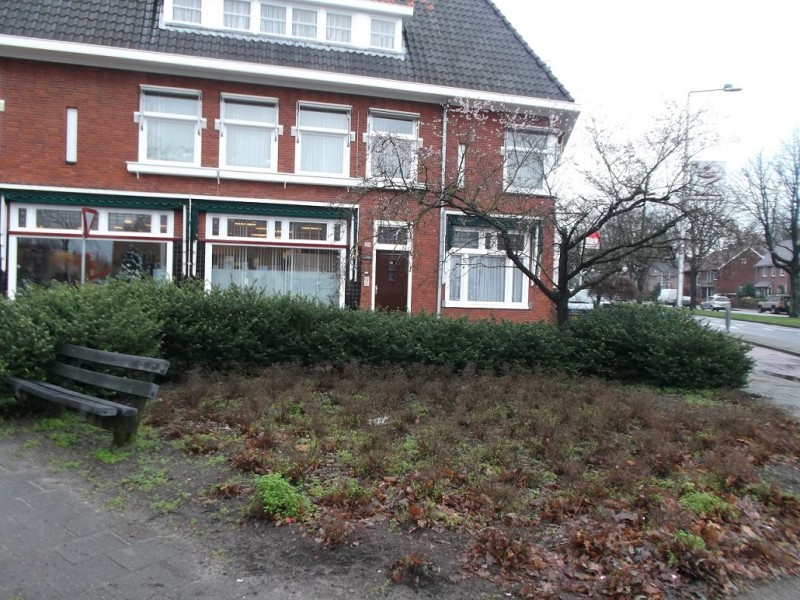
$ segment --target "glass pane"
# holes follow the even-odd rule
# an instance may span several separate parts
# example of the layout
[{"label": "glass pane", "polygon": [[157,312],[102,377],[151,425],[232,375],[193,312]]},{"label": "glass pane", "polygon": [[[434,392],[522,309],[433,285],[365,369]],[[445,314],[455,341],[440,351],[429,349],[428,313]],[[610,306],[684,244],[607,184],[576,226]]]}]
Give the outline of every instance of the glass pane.
[{"label": "glass pane", "polygon": [[375,136],[371,139],[370,150],[370,168],[372,176],[387,179],[413,179],[416,153],[416,143],[406,139],[394,137]]},{"label": "glass pane", "polygon": [[[523,251],[525,244],[524,245],[525,240],[524,236],[519,234],[509,234],[511,249],[517,253]],[[498,234],[497,237],[497,250],[501,252],[506,252],[506,245],[504,237]]]},{"label": "glass pane", "polygon": [[215,217],[216,218],[212,218],[211,235],[214,236],[219,236],[220,228],[220,219]]},{"label": "glass pane", "polygon": [[189,163],[194,162],[194,157],[196,130],[196,122],[175,121],[149,118],[147,122],[147,159]]},{"label": "glass pane", "polygon": [[292,15],[292,35],[297,37],[312,38],[316,38],[316,23],[317,15],[316,11],[294,8]]},{"label": "glass pane", "polygon": [[452,255],[449,260],[450,273],[449,284],[449,299],[455,301],[461,300],[462,263],[462,257],[459,255]]},{"label": "glass pane", "polygon": [[227,220],[227,235],[231,237],[254,238],[266,238],[267,226],[267,220],[247,219],[240,219],[232,218]]},{"label": "glass pane", "polygon": [[536,189],[540,187],[542,183],[544,174],[543,155],[533,153],[529,151],[520,151],[513,150],[506,152],[507,159],[506,164],[508,183],[511,187],[525,189]]},{"label": "glass pane", "polygon": [[201,0],[174,0],[173,11],[173,16],[174,20],[189,23],[199,24],[201,21]]},{"label": "glass pane", "polygon": [[144,91],[143,110],[146,112],[194,116],[198,116],[199,112],[199,98],[195,95],[185,95],[156,92]]},{"label": "glass pane", "polygon": [[383,244],[402,245],[406,245],[408,242],[408,231],[406,227],[400,226],[379,226],[378,230],[377,243]]},{"label": "glass pane", "polygon": [[519,269],[515,268],[513,270],[512,293],[512,302],[518,303],[522,302],[523,284],[523,273]]},{"label": "glass pane", "polygon": [[245,285],[253,287],[269,295],[282,294],[300,295],[335,305],[340,305],[339,282],[340,264],[338,251],[314,249],[283,248],[250,246],[231,246],[213,245],[212,250],[211,284],[224,288],[234,285]]},{"label": "glass pane", "polygon": [[332,135],[304,133],[301,139],[301,171],[308,172],[342,174],[344,169],[345,139],[340,135]]},{"label": "glass pane", "polygon": [[23,228],[27,227],[27,212],[25,208],[19,208],[18,213],[18,227]]},{"label": "glass pane", "polygon": [[282,235],[282,222],[280,221],[275,221],[274,226],[274,238],[277,239],[281,239]]},{"label": "glass pane", "polygon": [[[167,244],[163,243],[87,239],[86,244],[85,277],[86,282],[101,282],[111,276],[131,277],[136,276],[151,276],[164,279],[166,272]],[[31,284],[48,285],[52,282],[80,282],[82,239],[26,238],[18,238],[18,285],[21,290]]]},{"label": "glass pane", "polygon": [[302,127],[309,127],[342,131],[347,131],[348,127],[348,113],[343,111],[303,108],[300,111],[298,119],[298,125]]},{"label": "glass pane", "polygon": [[250,26],[250,2],[243,0],[225,0],[224,5],[224,27],[249,30]]},{"label": "glass pane", "polygon": [[394,48],[395,30],[395,22],[376,19],[372,19],[371,30],[371,45],[374,47],[392,49]]},{"label": "glass pane", "polygon": [[453,235],[451,248],[479,248],[480,234],[478,231],[462,230],[456,230]]},{"label": "glass pane", "polygon": [[227,165],[236,166],[245,166],[259,168],[270,168],[271,164],[272,136],[272,130],[251,128],[244,126],[236,126],[228,125],[225,129],[226,159]]},{"label": "glass pane", "polygon": [[286,35],[286,8],[281,6],[277,6],[266,4],[261,4],[261,32],[269,34],[282,35]]},{"label": "glass pane", "polygon": [[161,215],[160,218],[160,233],[165,234],[169,233],[168,232],[168,216],[166,215]]},{"label": "glass pane", "polygon": [[327,224],[323,223],[290,222],[290,239],[303,240],[312,240],[323,241],[327,240]]},{"label": "glass pane", "polygon": [[111,212],[108,216],[108,226],[110,231],[118,231],[135,232],[150,233],[152,230],[152,216],[148,214],[124,213],[119,213]]},{"label": "glass pane", "polygon": [[247,102],[228,100],[224,100],[224,118],[228,120],[247,121],[256,123],[271,124],[275,123],[275,106],[270,104],[263,104],[255,102]]},{"label": "glass pane", "polygon": [[[51,229],[76,230],[82,228],[82,218],[81,211],[77,210],[41,209],[36,209],[36,227],[40,229]],[[96,224],[92,229],[96,229]]]},{"label": "glass pane", "polygon": [[506,259],[502,257],[490,256],[470,256],[470,265],[468,271],[468,300],[479,302],[504,302],[505,292]]},{"label": "glass pane", "polygon": [[330,41],[346,43],[350,43],[351,39],[351,24],[352,20],[351,16],[331,13],[328,13],[327,20],[326,40]]},{"label": "glass pane", "polygon": [[398,118],[382,116],[372,116],[372,127],[374,132],[396,134],[412,136],[414,132],[414,120],[406,118]]}]

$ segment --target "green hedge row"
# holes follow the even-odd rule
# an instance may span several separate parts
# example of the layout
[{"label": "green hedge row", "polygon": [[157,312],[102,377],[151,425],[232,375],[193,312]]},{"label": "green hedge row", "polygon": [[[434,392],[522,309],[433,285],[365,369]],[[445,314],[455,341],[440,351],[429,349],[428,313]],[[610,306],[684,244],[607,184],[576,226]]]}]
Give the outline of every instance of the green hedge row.
[{"label": "green hedge row", "polygon": [[591,312],[560,328],[542,323],[525,324],[440,318],[431,316],[334,309],[296,297],[280,296],[267,297],[250,288],[232,288],[205,293],[198,281],[175,285],[144,280],[111,282],[103,286],[57,286],[51,289],[31,289],[0,305],[0,377],[6,373],[39,378],[59,343],[70,342],[120,352],[164,357],[172,361],[171,375],[177,377],[191,369],[252,372],[274,363],[297,362],[308,365],[357,363],[398,366],[425,364],[504,372],[516,369],[558,371],[679,388],[738,387],[745,383],[751,364],[744,347],[730,338],[701,325],[679,311],[649,306],[625,305]]}]

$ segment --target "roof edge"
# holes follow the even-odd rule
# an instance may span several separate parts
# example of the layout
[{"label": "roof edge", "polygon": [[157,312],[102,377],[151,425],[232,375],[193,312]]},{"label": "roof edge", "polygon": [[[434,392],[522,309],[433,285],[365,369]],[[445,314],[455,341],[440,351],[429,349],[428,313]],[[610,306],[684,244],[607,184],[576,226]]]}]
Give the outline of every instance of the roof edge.
[{"label": "roof edge", "polygon": [[455,98],[466,98],[502,104],[507,107],[528,110],[543,110],[557,114],[564,124],[568,136],[581,109],[572,101],[566,101],[412,82],[332,72],[165,53],[17,36],[0,35],[0,56],[23,59],[157,73],[265,84],[353,94],[373,94],[388,98],[405,99],[442,104],[449,103]]}]

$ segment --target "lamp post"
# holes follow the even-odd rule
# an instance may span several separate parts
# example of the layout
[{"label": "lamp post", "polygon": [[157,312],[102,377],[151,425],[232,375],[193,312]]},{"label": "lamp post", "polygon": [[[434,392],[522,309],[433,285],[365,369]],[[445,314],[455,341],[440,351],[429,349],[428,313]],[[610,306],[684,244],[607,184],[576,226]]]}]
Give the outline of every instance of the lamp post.
[{"label": "lamp post", "polygon": [[[742,88],[729,84],[725,84],[720,88],[716,88],[696,90],[691,90],[687,92],[685,117],[684,162],[684,176],[686,186],[683,193],[684,201],[688,196],[689,191],[688,189],[691,182],[689,171],[690,133],[690,123],[691,115],[690,102],[692,94],[712,92],[737,92],[742,91]],[[682,308],[682,304],[684,280],[684,267],[685,253],[683,237],[684,235],[684,222],[682,219],[679,226],[680,237],[678,247],[676,293],[676,308]]]}]

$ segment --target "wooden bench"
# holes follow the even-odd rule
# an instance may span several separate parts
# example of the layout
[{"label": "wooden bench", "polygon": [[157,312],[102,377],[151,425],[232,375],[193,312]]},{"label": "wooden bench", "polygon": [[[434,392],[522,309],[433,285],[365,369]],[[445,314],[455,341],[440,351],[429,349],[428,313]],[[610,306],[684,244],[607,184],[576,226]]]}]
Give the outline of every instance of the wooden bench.
[{"label": "wooden bench", "polygon": [[[66,344],[58,350],[58,360],[48,367],[48,371],[67,387],[50,383],[14,377],[7,379],[18,397],[31,397],[46,400],[85,413],[89,420],[113,432],[114,446],[122,446],[132,441],[135,436],[142,410],[147,400],[155,398],[160,387],[154,383],[155,375],[165,375],[171,363],[165,360],[110,352]],[[100,390],[110,390],[114,392],[114,400],[94,395],[95,391],[105,396],[110,395]]]}]

